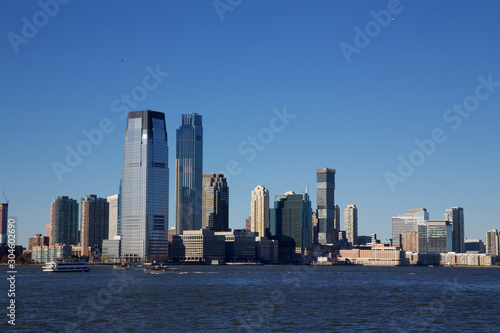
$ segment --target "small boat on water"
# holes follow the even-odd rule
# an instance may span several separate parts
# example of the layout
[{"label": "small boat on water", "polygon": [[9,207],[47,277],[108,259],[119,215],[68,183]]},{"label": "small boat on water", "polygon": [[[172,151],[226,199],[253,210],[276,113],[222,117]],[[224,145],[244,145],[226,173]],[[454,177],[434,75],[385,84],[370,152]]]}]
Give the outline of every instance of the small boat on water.
[{"label": "small boat on water", "polygon": [[153,266],[145,267],[144,269],[144,273],[149,274],[162,274],[170,272],[178,272],[179,270],[179,268],[175,267],[169,267],[161,265],[160,266],[156,265],[157,266]]},{"label": "small boat on water", "polygon": [[130,268],[130,265],[127,263],[123,262],[118,265],[114,265],[113,268],[116,270],[124,270]]},{"label": "small boat on water", "polygon": [[43,266],[43,272],[88,272],[90,269],[87,264],[87,262],[79,261],[75,262],[47,262],[45,266]]}]

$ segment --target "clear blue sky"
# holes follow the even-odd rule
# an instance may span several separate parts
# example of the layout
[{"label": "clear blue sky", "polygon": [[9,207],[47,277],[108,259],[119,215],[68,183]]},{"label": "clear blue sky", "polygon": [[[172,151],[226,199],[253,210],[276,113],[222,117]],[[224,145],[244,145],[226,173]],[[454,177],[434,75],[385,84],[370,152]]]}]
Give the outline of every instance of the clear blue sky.
[{"label": "clear blue sky", "polygon": [[[111,105],[127,94],[135,93],[134,110],[152,109],[166,113],[170,155],[170,226],[174,225],[175,135],[183,113],[201,113],[204,121],[204,173],[227,172],[227,162],[237,161],[241,173],[230,177],[230,228],[243,228],[250,213],[250,192],[259,184],[268,188],[272,198],[289,190],[302,193],[309,182],[312,204],[316,205],[315,168],[336,168],[336,201],[342,209],[348,204],[358,205],[360,236],[375,232],[382,239],[391,237],[391,217],[417,207],[426,207],[432,219],[441,219],[447,207],[464,206],[466,237],[484,239],[485,231],[499,227],[500,185],[500,85],[481,86],[480,76],[500,83],[500,1],[403,1],[396,7],[389,1],[244,1],[219,15],[211,1],[76,1],[48,7],[51,15],[44,14],[36,1],[0,1],[0,138],[1,146],[0,187],[10,200],[9,215],[17,217],[19,242],[26,246],[28,236],[43,232],[50,215],[50,201],[62,194],[79,200],[88,193],[104,197],[117,193],[121,172],[125,122]],[[107,117],[115,130],[104,134],[101,142],[59,181],[52,167],[54,161],[65,164],[67,145],[73,149],[86,138],[81,131],[95,129]],[[241,154],[237,147],[261,132],[266,141],[274,109],[284,110],[296,116],[249,161],[250,153]],[[447,139],[422,159],[415,141],[432,138],[432,132],[440,127]],[[143,89],[148,67],[170,73],[153,89],[154,79],[146,81],[151,90]],[[398,173],[399,155],[408,160],[411,156],[418,165],[409,173]],[[465,101],[470,104],[464,116],[447,110]],[[393,192],[385,178],[388,171],[406,181],[394,183]],[[383,26],[370,13],[389,9],[391,18],[381,15]],[[340,45],[354,47],[358,48],[346,58]],[[356,27],[372,36],[356,38]],[[36,33],[28,27],[35,21],[38,25]]]}]

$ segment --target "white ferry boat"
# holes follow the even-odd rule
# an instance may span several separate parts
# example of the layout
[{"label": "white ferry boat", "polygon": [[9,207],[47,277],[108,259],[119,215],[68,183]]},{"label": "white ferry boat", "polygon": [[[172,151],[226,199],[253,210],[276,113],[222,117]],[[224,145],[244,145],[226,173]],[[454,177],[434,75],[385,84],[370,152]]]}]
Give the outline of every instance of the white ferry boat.
[{"label": "white ferry boat", "polygon": [[89,267],[87,266],[87,262],[49,262],[44,266],[43,267],[43,272],[87,272],[89,271]]}]

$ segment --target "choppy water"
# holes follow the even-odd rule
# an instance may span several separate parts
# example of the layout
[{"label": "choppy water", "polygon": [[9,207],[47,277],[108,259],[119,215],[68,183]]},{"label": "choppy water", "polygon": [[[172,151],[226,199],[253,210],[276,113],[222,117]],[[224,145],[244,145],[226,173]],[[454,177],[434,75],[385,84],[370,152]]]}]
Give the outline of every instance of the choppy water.
[{"label": "choppy water", "polygon": [[[16,332],[23,332],[182,332],[339,332],[362,331],[385,332],[500,332],[500,268],[329,267],[289,266],[180,266],[181,271],[158,275],[145,274],[140,270],[115,271],[110,267],[93,267],[89,273],[68,273],[52,274],[42,273],[41,267],[20,266],[16,281]],[[6,266],[0,268],[2,279],[0,297],[3,309],[7,301]],[[3,314],[0,331],[11,331],[6,323],[8,318]]]}]

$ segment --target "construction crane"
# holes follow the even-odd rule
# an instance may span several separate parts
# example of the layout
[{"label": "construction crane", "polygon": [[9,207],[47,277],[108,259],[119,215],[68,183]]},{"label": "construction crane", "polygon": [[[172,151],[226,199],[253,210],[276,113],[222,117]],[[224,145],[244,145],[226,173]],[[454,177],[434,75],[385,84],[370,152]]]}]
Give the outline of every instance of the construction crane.
[{"label": "construction crane", "polygon": [[7,204],[8,204],[9,201],[6,196],[4,191],[2,190],[3,195]]}]

